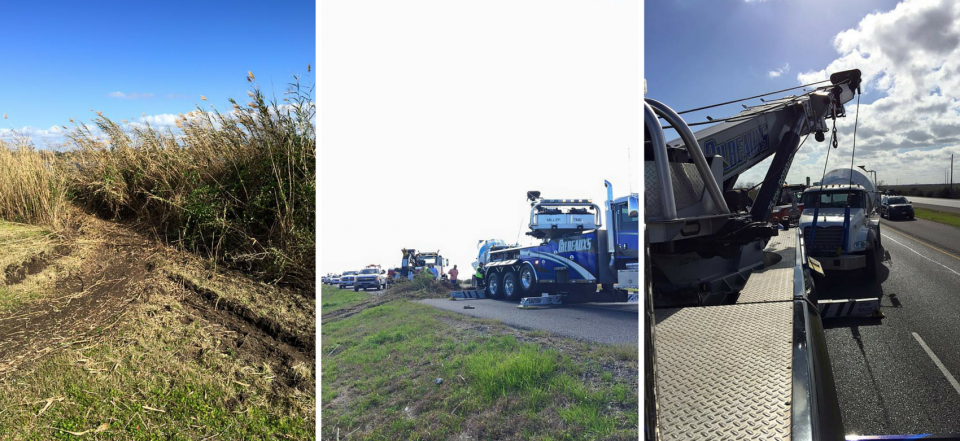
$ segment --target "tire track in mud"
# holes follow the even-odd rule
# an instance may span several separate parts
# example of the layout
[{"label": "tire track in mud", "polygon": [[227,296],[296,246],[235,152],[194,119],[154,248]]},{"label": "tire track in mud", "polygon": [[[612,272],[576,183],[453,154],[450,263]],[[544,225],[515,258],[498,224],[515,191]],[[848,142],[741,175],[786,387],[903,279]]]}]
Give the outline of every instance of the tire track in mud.
[{"label": "tire track in mud", "polygon": [[312,389],[312,383],[307,384],[307,379],[297,376],[295,366],[301,363],[315,371],[315,335],[301,337],[286,331],[275,322],[266,317],[259,316],[244,306],[220,297],[212,291],[201,287],[182,277],[172,274],[167,274],[167,278],[183,287],[189,294],[180,298],[180,302],[194,315],[209,323],[214,323],[232,332],[232,336],[222,334],[223,344],[236,350],[245,357],[267,363],[279,368],[275,370],[278,381],[272,382],[279,396],[289,395],[284,389]]},{"label": "tire track in mud", "polygon": [[[119,315],[138,295],[138,290],[131,289],[131,280],[142,280],[145,269],[136,264],[137,260],[133,253],[116,251],[105,263],[98,264],[95,271],[73,275],[62,279],[56,283],[57,297],[28,304],[27,306],[0,318],[0,375],[9,374],[24,363],[36,360],[47,354],[85,340]],[[54,262],[41,258],[44,267]],[[29,262],[36,261],[32,257]]]}]

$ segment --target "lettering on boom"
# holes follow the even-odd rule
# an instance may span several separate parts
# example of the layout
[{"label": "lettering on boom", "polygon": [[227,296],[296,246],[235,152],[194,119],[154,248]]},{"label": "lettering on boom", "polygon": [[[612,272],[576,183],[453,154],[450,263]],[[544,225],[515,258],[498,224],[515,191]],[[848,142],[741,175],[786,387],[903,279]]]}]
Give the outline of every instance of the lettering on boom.
[{"label": "lettering on boom", "polygon": [[769,148],[768,129],[766,124],[761,124],[756,128],[742,134],[724,143],[719,143],[713,138],[707,140],[704,144],[704,153],[706,157],[718,155],[723,156],[727,163],[724,169],[725,172],[735,168],[764,152]]},{"label": "lettering on boom", "polygon": [[582,251],[588,251],[592,249],[592,241],[589,239],[575,239],[571,240],[560,240],[558,244],[558,252],[560,253]]}]

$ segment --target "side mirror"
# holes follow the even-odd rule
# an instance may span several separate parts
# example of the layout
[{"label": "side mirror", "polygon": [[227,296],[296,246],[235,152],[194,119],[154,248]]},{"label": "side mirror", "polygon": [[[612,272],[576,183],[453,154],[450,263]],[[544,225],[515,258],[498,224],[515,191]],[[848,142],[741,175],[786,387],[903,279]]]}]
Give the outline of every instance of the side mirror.
[{"label": "side mirror", "polygon": [[627,202],[627,209],[629,217],[639,217],[638,210],[638,198],[634,196],[629,196]]}]

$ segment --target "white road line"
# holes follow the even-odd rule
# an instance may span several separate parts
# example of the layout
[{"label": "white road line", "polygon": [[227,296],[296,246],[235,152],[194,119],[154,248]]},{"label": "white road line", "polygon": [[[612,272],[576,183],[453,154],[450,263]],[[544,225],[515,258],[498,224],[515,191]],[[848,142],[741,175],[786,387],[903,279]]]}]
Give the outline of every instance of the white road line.
[{"label": "white road line", "polygon": [[892,241],[904,247],[913,252],[919,256],[936,264],[946,269],[956,275],[960,276],[960,273],[953,269],[936,261],[925,256],[915,250],[904,244],[894,239],[886,234],[881,234],[884,238]]},{"label": "white road line", "polygon": [[916,332],[911,332],[914,337],[943,374],[957,392],[960,395],[960,384],[947,369]]}]

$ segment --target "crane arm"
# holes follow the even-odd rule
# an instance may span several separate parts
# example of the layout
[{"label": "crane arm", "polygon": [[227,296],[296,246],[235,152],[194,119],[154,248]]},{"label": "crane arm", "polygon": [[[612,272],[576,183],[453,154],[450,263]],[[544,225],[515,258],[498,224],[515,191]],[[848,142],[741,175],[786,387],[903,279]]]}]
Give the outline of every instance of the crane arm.
[{"label": "crane arm", "polygon": [[[753,219],[762,220],[775,202],[800,143],[800,138],[814,131],[818,141],[825,140],[823,134],[828,131],[826,119],[844,116],[843,105],[854,97],[854,92],[859,90],[861,74],[857,69],[831,74],[831,84],[796,96],[790,96],[765,102],[761,105],[747,108],[735,116],[693,134],[707,158],[721,156],[724,161],[721,186],[724,191],[732,189],[740,175],[773,155],[773,162],[767,173],[753,209]],[[681,138],[666,143],[668,148],[685,148]]]},{"label": "crane arm", "polygon": [[[859,88],[861,74],[859,69],[831,74],[832,84],[797,96],[790,96],[765,102],[764,104],[747,108],[735,116],[708,128],[693,132],[706,157],[723,156],[724,162],[723,180],[725,189],[729,180],[736,177],[775,153],[787,132],[798,127],[797,135],[802,137],[812,132],[827,132],[826,119],[833,117],[833,103],[837,106],[838,116],[843,116],[842,105],[854,98],[854,91]],[[668,148],[683,148],[683,142],[680,138],[667,142]]]}]

